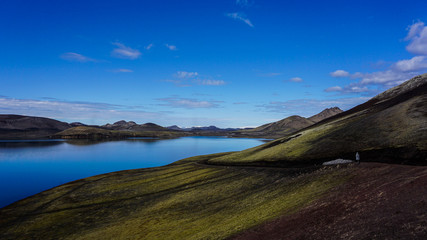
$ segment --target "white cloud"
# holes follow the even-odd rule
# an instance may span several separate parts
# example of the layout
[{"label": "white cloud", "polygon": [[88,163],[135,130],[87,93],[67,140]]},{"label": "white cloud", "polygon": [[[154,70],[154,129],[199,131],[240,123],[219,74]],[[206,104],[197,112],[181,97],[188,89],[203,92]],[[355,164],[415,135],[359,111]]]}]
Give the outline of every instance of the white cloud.
[{"label": "white cloud", "polygon": [[302,78],[298,77],[294,77],[290,79],[290,81],[295,82],[301,82],[304,80]]},{"label": "white cloud", "polygon": [[168,49],[172,51],[176,51],[177,49],[178,48],[174,45],[165,44],[165,45]]},{"label": "white cloud", "polygon": [[318,113],[326,108],[334,107],[336,106],[344,110],[347,110],[364,102],[370,99],[369,97],[357,97],[353,98],[342,98],[321,100],[317,99],[299,99],[281,102],[282,101],[276,101],[266,104],[257,106],[271,112],[275,112],[283,115],[288,114],[296,115],[295,114],[306,117],[313,115]]},{"label": "white cloud", "polygon": [[421,55],[427,55],[427,26],[424,25],[424,22],[418,21],[420,22],[415,23],[408,27],[408,34],[405,38],[406,41],[410,41],[410,42],[406,48],[407,50],[408,51],[414,54]]},{"label": "white cloud", "polygon": [[365,75],[364,74],[360,72],[356,72],[350,75],[352,76],[350,76],[352,79],[361,78]]},{"label": "white cloud", "polygon": [[117,73],[130,73],[134,71],[130,69],[115,69],[113,70],[112,71],[112,72]]},{"label": "white cloud", "polygon": [[254,27],[254,26],[248,18],[242,13],[237,12],[235,13],[227,13],[226,16],[234,19],[237,20],[241,21],[247,24],[248,26],[253,27]]},{"label": "white cloud", "polygon": [[221,80],[199,80],[197,81],[199,85],[201,85],[216,86],[225,85],[225,81]]},{"label": "white cloud", "polygon": [[336,70],[335,72],[331,72],[330,75],[334,77],[350,77],[353,79],[360,79],[359,82],[350,84],[348,86],[342,87],[336,86],[325,89],[324,91],[329,92],[354,93],[377,93],[372,88],[368,88],[368,86],[376,86],[380,89],[392,87],[402,83],[422,73],[421,71],[427,69],[427,28],[423,22],[419,21],[408,27],[408,33],[404,40],[411,41],[406,48],[410,53],[420,54],[410,59],[405,59],[397,61],[385,70],[369,73],[362,73],[358,72],[351,74],[349,72],[342,70]]},{"label": "white cloud", "polygon": [[330,87],[324,90],[326,92],[341,92],[343,90],[342,87],[338,86],[332,86],[334,87]]},{"label": "white cloud", "polygon": [[403,63],[399,65],[394,65],[393,69],[388,69],[388,70],[369,73],[362,73],[358,72],[353,74],[348,74],[353,78],[360,79],[359,82],[353,83],[343,87],[337,86],[330,87],[324,90],[326,92],[339,92],[345,94],[361,93],[365,93],[369,95],[378,93],[379,90],[374,90],[367,87],[368,86],[376,86],[380,88],[387,88],[392,87],[398,85],[411,78],[419,74],[418,73],[409,71],[407,72],[400,70],[402,69],[412,67],[407,64],[403,64]]},{"label": "white cloud", "polygon": [[150,44],[145,47],[146,50],[150,50],[154,45],[155,44]]},{"label": "white cloud", "polygon": [[117,46],[111,53],[112,56],[115,57],[125,59],[129,59],[133,60],[139,58],[141,54],[139,50],[128,47],[123,44],[116,42],[111,44]]},{"label": "white cloud", "polygon": [[362,85],[359,83],[352,83],[344,87],[336,86],[330,87],[324,90],[326,92],[333,92],[348,93],[346,94],[353,93],[371,93],[368,95],[372,94],[377,93],[377,91],[369,89],[367,86]]},{"label": "white cloud", "polygon": [[157,100],[164,102],[163,104],[158,104],[161,106],[167,106],[175,108],[195,109],[198,108],[214,108],[219,107],[218,101],[205,101],[194,99],[184,98],[174,97],[171,97],[167,98],[161,98]]},{"label": "white cloud", "polygon": [[205,77],[201,77],[198,72],[179,71],[173,75],[176,79],[172,80],[165,80],[166,82],[170,82],[180,87],[188,87],[193,85],[193,84],[209,86],[217,86],[224,85],[227,83],[223,80],[203,79]]},{"label": "white cloud", "polygon": [[52,118],[70,122],[77,121],[89,124],[104,124],[108,122],[124,119],[130,119],[136,121],[155,121],[164,115],[160,113],[143,111],[141,107],[137,106],[132,106],[118,105],[106,103],[91,102],[66,101],[49,98],[41,100],[31,99],[22,99],[0,98],[0,112],[7,114],[17,114],[28,115]]},{"label": "white cloud", "polygon": [[394,86],[400,84],[418,74],[414,73],[401,72],[389,69],[389,70],[370,73],[363,74],[363,75],[362,79],[360,83],[363,84],[381,84],[387,86]]},{"label": "white cloud", "polygon": [[85,56],[77,53],[72,52],[69,52],[62,54],[60,57],[65,60],[69,61],[82,62],[95,62],[96,60]]},{"label": "white cloud", "polygon": [[416,56],[412,58],[405,60],[401,60],[395,63],[393,67],[397,70],[400,71],[404,72],[415,71],[425,69],[427,69],[427,58],[424,56]]},{"label": "white cloud", "polygon": [[349,84],[351,85],[347,86],[342,90],[349,93],[361,93],[368,92],[371,90],[369,89],[365,86],[356,86]]},{"label": "white cloud", "polygon": [[191,78],[195,77],[199,75],[197,72],[191,72],[183,71],[179,71],[174,75],[178,78],[182,79],[187,78]]},{"label": "white cloud", "polygon": [[337,70],[335,71],[330,73],[330,76],[335,77],[346,77],[350,76],[349,72],[348,72],[344,70]]},{"label": "white cloud", "polygon": [[404,40],[407,41],[413,39],[415,37],[423,30],[424,26],[424,22],[419,21],[415,23],[409,26],[408,25],[407,31],[408,29],[408,33]]}]

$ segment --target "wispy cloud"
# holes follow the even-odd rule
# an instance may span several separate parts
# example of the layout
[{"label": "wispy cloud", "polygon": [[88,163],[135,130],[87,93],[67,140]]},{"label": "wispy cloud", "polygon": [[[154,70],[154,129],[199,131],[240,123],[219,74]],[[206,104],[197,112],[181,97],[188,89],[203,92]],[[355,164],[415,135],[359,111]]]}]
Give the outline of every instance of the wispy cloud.
[{"label": "wispy cloud", "polygon": [[182,87],[188,87],[194,85],[216,86],[226,85],[225,84],[227,83],[223,80],[218,80],[212,79],[208,76],[203,76],[196,72],[181,71],[178,71],[172,76],[176,79],[169,79],[164,81],[173,83],[177,86]]},{"label": "wispy cloud", "polygon": [[168,97],[170,98],[163,98],[157,99],[162,102],[164,103],[158,105],[162,106],[166,106],[176,108],[194,109],[203,108],[215,108],[219,107],[219,101],[207,101],[188,98],[172,97]]},{"label": "wispy cloud", "polygon": [[[413,57],[410,59],[403,59],[391,64],[389,67],[384,70],[368,73],[363,73],[357,72],[352,74],[344,70],[338,70],[329,74],[333,77],[349,77],[353,79],[359,79],[358,83],[352,83],[343,87],[335,86],[324,89],[325,92],[338,92],[351,94],[352,93],[377,93],[380,89],[384,90],[402,83],[421,73],[427,69],[427,28],[423,22],[419,21],[407,27],[408,33],[404,40],[410,41],[406,49],[410,52],[419,55]],[[377,90],[372,90],[373,85],[379,89]]]},{"label": "wispy cloud", "polygon": [[257,106],[269,112],[273,112],[278,113],[285,115],[290,114],[294,115],[295,114],[306,117],[313,115],[320,112],[326,108],[337,106],[344,110],[349,109],[366,101],[370,99],[369,97],[356,97],[354,98],[342,98],[319,100],[321,99],[301,99],[285,101],[274,101],[267,104],[259,105]]},{"label": "wispy cloud", "polygon": [[253,5],[254,3],[253,1],[249,0],[236,0],[236,5],[243,7],[249,7]]},{"label": "wispy cloud", "polygon": [[147,50],[150,50],[153,46],[154,48],[154,43],[153,45],[152,43],[148,45],[144,48]]},{"label": "wispy cloud", "polygon": [[298,77],[294,77],[290,79],[289,80],[289,81],[294,82],[301,82],[304,80],[302,78]]},{"label": "wispy cloud", "polygon": [[346,77],[350,76],[350,73],[344,70],[337,70],[335,71],[330,73],[330,76],[335,77]]},{"label": "wispy cloud", "polygon": [[269,73],[259,74],[259,76],[264,77],[273,77],[282,75],[282,73],[274,72]]},{"label": "wispy cloud", "polygon": [[405,36],[405,40],[410,42],[406,48],[408,52],[419,55],[427,55],[427,26],[425,26],[424,22],[418,21],[408,27],[408,33],[406,37]]},{"label": "wispy cloud", "polygon": [[342,87],[338,86],[335,86],[327,88],[323,91],[328,92],[340,92],[344,89]]},{"label": "wispy cloud", "polygon": [[370,95],[370,96],[378,93],[378,90],[369,89],[367,86],[362,85],[359,83],[352,83],[344,87],[336,86],[330,87],[324,90],[326,92],[337,92],[342,94],[359,93],[364,93],[364,95]]},{"label": "wispy cloud", "polygon": [[134,60],[140,57],[141,53],[139,50],[128,47],[123,44],[118,42],[111,43],[117,47],[118,48],[113,49],[113,50],[111,53],[112,56],[117,58],[128,59]]},{"label": "wispy cloud", "polygon": [[129,69],[113,69],[115,70],[111,70],[111,72],[118,73],[130,73],[135,72],[133,70]]},{"label": "wispy cloud", "polygon": [[253,27],[254,27],[254,26],[251,21],[247,18],[245,14],[238,12],[234,12],[236,13],[227,13],[226,16],[232,18],[236,20],[241,21],[247,24],[248,26]]},{"label": "wispy cloud", "polygon": [[187,78],[191,78],[195,77],[199,75],[197,72],[191,72],[183,71],[179,71],[174,75],[178,78],[183,79]]},{"label": "wispy cloud", "polygon": [[418,74],[414,73],[409,73],[396,71],[389,69],[389,70],[370,73],[363,74],[360,84],[378,84],[391,87],[400,84]]},{"label": "wispy cloud", "polygon": [[226,84],[225,81],[221,80],[196,80],[196,83],[200,84],[199,85],[216,86],[224,85]]},{"label": "wispy cloud", "polygon": [[43,100],[33,99],[19,99],[0,97],[0,112],[7,114],[17,114],[39,116],[52,118],[70,122],[75,121],[80,121],[89,124],[104,124],[107,122],[124,119],[130,119],[136,121],[154,121],[164,116],[161,113],[144,111],[141,106],[129,106],[95,102],[85,102],[60,100],[52,98],[44,98]]},{"label": "wispy cloud", "polygon": [[88,57],[81,54],[76,53],[72,52],[68,52],[61,55],[59,56],[63,59],[68,61],[81,62],[96,62],[96,60]]},{"label": "wispy cloud", "polygon": [[168,79],[166,80],[162,80],[165,82],[173,83],[175,86],[180,87],[190,87],[193,85],[191,84],[187,81],[182,79]]},{"label": "wispy cloud", "polygon": [[172,51],[176,51],[177,49],[178,48],[174,45],[166,44],[165,45],[168,49]]},{"label": "wispy cloud", "polygon": [[[353,74],[348,75],[353,79],[361,79],[357,82],[351,83],[343,87],[337,86],[330,87],[323,90],[326,92],[339,92],[343,94],[353,94],[364,93],[369,95],[378,93],[381,89],[384,90],[387,88],[392,87],[398,85],[411,78],[419,74],[420,73],[414,72],[406,72],[398,70],[395,68],[391,68],[391,69],[369,73],[362,73],[358,72]],[[370,89],[368,86],[375,87],[378,89],[376,90]]]}]

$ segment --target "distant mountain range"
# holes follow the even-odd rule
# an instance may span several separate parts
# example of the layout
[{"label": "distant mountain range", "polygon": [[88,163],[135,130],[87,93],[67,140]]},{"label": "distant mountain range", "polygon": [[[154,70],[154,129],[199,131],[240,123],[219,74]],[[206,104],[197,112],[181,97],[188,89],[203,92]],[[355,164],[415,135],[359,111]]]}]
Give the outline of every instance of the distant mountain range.
[{"label": "distant mountain range", "polygon": [[56,120],[47,118],[17,115],[0,115],[0,139],[26,139],[49,138],[80,138],[113,139],[133,137],[153,137],[166,138],[186,136],[213,136],[246,137],[277,138],[294,132],[342,112],[340,108],[335,107],[326,109],[320,113],[308,118],[297,116],[292,116],[279,121],[263,125],[254,129],[248,128],[243,129],[235,128],[219,128],[215,126],[181,128],[175,125],[167,127],[163,127],[153,123],[138,124],[133,121],[126,121],[122,120],[111,124],[106,124],[101,126],[93,125],[87,125],[78,122],[70,123],[61,122]]},{"label": "distant mountain range", "polygon": [[174,125],[172,126],[166,127],[171,130],[186,131],[210,131],[214,132],[219,131],[233,131],[242,130],[242,128],[219,128],[215,126],[211,125],[212,126],[195,127],[187,128],[181,128],[176,125]]},{"label": "distant mountain range", "polygon": [[132,121],[127,122],[123,120],[116,122],[113,124],[108,124],[100,126],[102,128],[110,130],[131,131],[168,131],[169,129],[163,127],[153,123],[138,124]]}]

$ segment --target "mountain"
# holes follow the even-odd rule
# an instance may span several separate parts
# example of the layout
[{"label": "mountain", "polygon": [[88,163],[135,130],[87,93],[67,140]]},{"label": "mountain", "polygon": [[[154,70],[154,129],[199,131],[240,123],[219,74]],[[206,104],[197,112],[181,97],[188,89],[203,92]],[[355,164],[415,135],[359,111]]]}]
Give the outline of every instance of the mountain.
[{"label": "mountain", "polygon": [[112,130],[131,131],[168,131],[169,129],[163,127],[153,123],[138,124],[132,121],[127,122],[123,120],[116,122],[113,124],[107,124],[100,127],[105,129]]},{"label": "mountain", "polygon": [[188,131],[221,131],[224,129],[221,129],[215,126],[211,125],[212,126],[197,127],[193,127],[185,130]]},{"label": "mountain", "polygon": [[308,118],[306,118],[296,115],[291,116],[283,119],[279,121],[266,124],[253,129],[237,131],[237,134],[243,136],[259,137],[274,138],[279,138],[288,135],[312,125],[323,120],[333,116],[342,112],[342,110],[337,107],[329,108],[317,114]]},{"label": "mountain", "polygon": [[67,129],[72,127],[70,124],[52,119],[40,117],[27,116],[17,115],[10,115],[0,114],[0,139],[27,139],[46,138],[53,134]]},{"label": "mountain", "polygon": [[183,130],[181,128],[176,125],[172,125],[174,126],[170,126],[166,127],[167,129],[181,131],[179,130]]},{"label": "mountain", "polygon": [[285,166],[311,164],[338,158],[354,159],[355,152],[359,152],[362,161],[370,161],[394,163],[427,164],[427,74],[422,74],[378,95],[370,100],[347,111],[331,117],[309,127],[257,147],[249,149],[222,157],[212,159],[208,162],[218,164],[281,165]]},{"label": "mountain", "polygon": [[[113,130],[105,129],[100,127],[86,126],[79,126],[67,129],[63,131],[56,133],[50,137],[52,138],[73,139],[90,139],[94,140],[115,139],[122,139],[139,137],[158,138],[174,138],[179,137],[186,136],[186,134],[181,132],[170,130],[169,131],[165,130],[160,131],[156,130],[158,125],[153,126],[149,124],[138,125],[138,126],[131,130]],[[142,129],[140,130],[134,130],[136,129]]]},{"label": "mountain", "polygon": [[78,122],[74,122],[70,123],[70,126],[74,127],[81,126],[86,126],[88,125]]},{"label": "mountain", "polygon": [[333,108],[328,108],[319,113],[308,118],[308,120],[312,121],[312,122],[316,123],[333,116],[338,114],[342,112],[343,112],[340,108],[336,107],[331,107]]},{"label": "mountain", "polygon": [[112,124],[107,123],[106,125],[99,126],[106,129],[115,130],[128,130],[133,127],[137,125],[135,122],[131,121],[127,122],[123,120],[119,121],[118,121]]},{"label": "mountain", "polygon": [[174,125],[172,126],[167,127],[167,129],[181,131],[198,132],[198,133],[203,132],[224,132],[224,134],[229,135],[226,133],[225,132],[241,130],[238,128],[219,128],[215,126],[211,125],[212,126],[193,127],[189,128],[181,128],[176,125]]}]

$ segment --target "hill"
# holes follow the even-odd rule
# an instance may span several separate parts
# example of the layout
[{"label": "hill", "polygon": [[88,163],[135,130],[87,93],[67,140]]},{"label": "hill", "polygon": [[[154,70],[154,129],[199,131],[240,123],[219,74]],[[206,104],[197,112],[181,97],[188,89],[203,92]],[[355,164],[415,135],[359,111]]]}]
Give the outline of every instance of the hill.
[{"label": "hill", "polygon": [[0,114],[0,139],[20,139],[24,138],[27,139],[46,138],[56,133],[67,129],[72,127],[70,124],[52,119],[40,117],[27,116],[17,115],[10,115]]},{"label": "hill", "polygon": [[368,101],[349,110],[322,121],[312,126],[287,136],[257,147],[208,161],[214,164],[249,164],[262,165],[269,164],[285,166],[318,163],[326,159],[344,158],[354,159],[355,152],[359,152],[363,161],[377,161],[397,163],[426,164],[427,148],[427,74],[423,74],[382,93]]},{"label": "hill", "polygon": [[95,140],[116,139],[122,139],[136,137],[162,138],[174,138],[183,136],[187,136],[185,134],[177,131],[171,131],[163,130],[159,131],[155,126],[149,125],[139,126],[133,129],[135,130],[112,130],[104,129],[100,127],[95,127],[81,126],[70,128],[58,133],[54,134],[51,138],[74,139],[91,139]]},{"label": "hill", "polygon": [[296,132],[299,130],[303,129],[323,120],[333,116],[342,112],[342,110],[337,107],[329,108],[317,114],[308,118],[306,118],[296,115],[291,116],[283,119],[279,121],[266,124],[253,129],[241,130],[235,132],[235,136],[262,137],[265,138],[279,138]]},{"label": "hill", "polygon": [[373,163],[352,164],[342,167],[303,168],[240,167],[206,165],[202,162],[228,153],[222,153],[185,159],[164,167],[131,170],[105,174],[71,182],[35,195],[0,209],[0,239],[202,239],[225,239],[235,237],[239,239],[338,239],[342,237],[358,239],[425,239],[427,230],[425,226],[427,167],[403,166]]},{"label": "hill", "polygon": [[116,122],[113,124],[107,124],[99,127],[106,129],[111,130],[132,131],[168,131],[169,129],[163,127],[153,123],[138,124],[132,121],[127,122],[123,120]]},{"label": "hill", "polygon": [[333,108],[328,108],[319,113],[308,118],[308,120],[309,120],[315,123],[319,122],[323,120],[331,117],[343,112],[340,108],[336,107],[331,107]]}]

